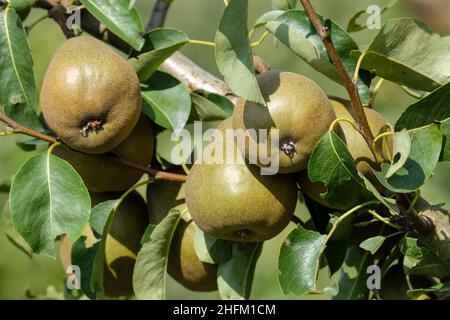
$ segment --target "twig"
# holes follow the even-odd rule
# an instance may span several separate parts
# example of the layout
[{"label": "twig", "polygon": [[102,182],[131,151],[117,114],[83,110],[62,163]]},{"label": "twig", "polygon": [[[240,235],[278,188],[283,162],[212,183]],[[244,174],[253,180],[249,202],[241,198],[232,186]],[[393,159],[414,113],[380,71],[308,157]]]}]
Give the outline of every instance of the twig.
[{"label": "twig", "polygon": [[[165,180],[181,182],[185,182],[187,177],[188,176],[183,175],[170,173],[147,167],[139,165],[119,157],[113,153],[105,155],[114,161],[148,174],[153,177],[157,180]],[[11,128],[11,132],[24,134],[37,139],[50,143],[54,145],[61,142],[56,138],[52,136],[44,134],[32,129],[26,127],[18,123],[10,118],[2,112],[0,112],[0,121],[3,122]]]},{"label": "twig", "polygon": [[69,29],[67,25],[66,11],[66,7],[65,7],[61,5],[57,5],[53,7],[48,11],[48,16],[54,20],[60,27],[66,38],[71,38],[75,36],[73,30]]},{"label": "twig", "polygon": [[0,120],[10,127],[13,133],[19,133],[24,134],[37,139],[48,142],[52,144],[58,142],[58,139],[52,136],[44,134],[29,128],[23,126],[7,116],[7,115],[2,112],[0,112]]},{"label": "twig", "polygon": [[170,6],[170,3],[161,0],[157,0],[153,8],[151,16],[147,24],[146,29],[145,27],[146,32],[155,28],[162,27],[164,24],[168,10]]},{"label": "twig", "polygon": [[374,137],[370,129],[361,101],[358,91],[357,85],[348,74],[334,46],[332,41],[330,32],[328,28],[322,25],[322,24],[309,0],[300,0],[311,22],[322,40],[325,47],[332,62],[341,76],[344,82],[344,84],[349,95],[357,117],[357,122],[370,149],[372,150],[373,141]]}]

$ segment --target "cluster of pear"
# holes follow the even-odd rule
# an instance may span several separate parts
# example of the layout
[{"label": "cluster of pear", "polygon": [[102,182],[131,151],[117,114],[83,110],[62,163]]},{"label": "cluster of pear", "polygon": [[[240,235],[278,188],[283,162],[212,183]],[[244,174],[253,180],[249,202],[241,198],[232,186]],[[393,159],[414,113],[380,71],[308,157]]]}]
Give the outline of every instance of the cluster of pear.
[{"label": "cluster of pear", "polygon": [[[53,149],[54,154],[70,163],[82,178],[91,195],[92,207],[107,200],[118,199],[124,191],[133,186],[142,176],[142,172],[114,160],[119,158],[144,167],[149,166],[154,154],[154,139],[151,122],[141,111],[140,82],[134,70],[119,54],[102,42],[90,37],[83,36],[67,40],[58,48],[48,68],[42,85],[40,99],[43,115],[48,125],[64,144]],[[132,278],[136,257],[141,245],[140,241],[149,223],[157,224],[175,204],[171,201],[169,189],[176,190],[174,183],[157,182],[150,188],[156,192],[149,201],[149,211],[145,201],[139,193],[135,192],[128,195],[115,212],[105,243],[105,259],[103,277],[104,295],[112,297],[128,296],[133,294]],[[173,277],[192,290],[215,290],[216,267],[204,265],[197,257],[194,250],[194,222],[182,222],[177,229],[171,247],[168,271]],[[65,269],[72,263],[72,245],[67,237],[63,237],[60,249],[61,260]],[[87,225],[84,231],[86,248],[92,247],[99,239],[100,235],[95,235]],[[208,278],[205,286],[202,271],[204,269]]]}]

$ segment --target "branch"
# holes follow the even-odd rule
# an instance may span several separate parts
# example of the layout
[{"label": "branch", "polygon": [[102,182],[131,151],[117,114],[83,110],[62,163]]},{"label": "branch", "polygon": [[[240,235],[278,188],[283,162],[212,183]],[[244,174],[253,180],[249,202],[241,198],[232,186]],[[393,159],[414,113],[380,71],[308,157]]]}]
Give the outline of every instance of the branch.
[{"label": "branch", "polygon": [[155,28],[162,27],[164,24],[168,10],[171,4],[163,0],[157,0],[153,8],[151,16],[149,21],[145,29],[146,32]]},{"label": "branch", "polygon": [[[104,155],[114,161],[148,174],[157,180],[165,180],[181,182],[185,182],[187,177],[186,175],[175,174],[139,165],[125,159],[121,158],[117,155],[113,153]],[[24,134],[29,136],[52,144],[60,141],[52,136],[44,134],[32,129],[26,127],[18,123],[10,118],[4,113],[0,111],[0,121],[5,123],[6,125],[10,127],[13,133],[19,133]]]},{"label": "branch", "polygon": [[320,36],[325,47],[332,62],[341,76],[344,82],[344,84],[349,95],[357,117],[357,121],[359,128],[371,150],[373,150],[373,143],[374,137],[370,129],[361,101],[358,91],[357,85],[348,74],[332,42],[331,35],[328,28],[322,25],[322,24],[309,0],[300,0],[311,22]]}]

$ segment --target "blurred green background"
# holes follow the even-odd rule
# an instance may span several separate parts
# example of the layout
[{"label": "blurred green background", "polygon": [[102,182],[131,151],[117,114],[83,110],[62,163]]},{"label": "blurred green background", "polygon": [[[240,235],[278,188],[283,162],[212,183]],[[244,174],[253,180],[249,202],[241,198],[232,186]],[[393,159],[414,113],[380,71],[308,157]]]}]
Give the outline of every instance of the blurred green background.
[{"label": "blurred green background", "polygon": [[[10,244],[0,226],[0,299],[23,299],[28,288],[33,294],[44,293],[49,285],[54,286],[59,291],[64,290],[65,276],[59,262],[45,256],[35,256],[31,259]],[[216,30],[224,7],[222,0],[175,0],[168,15],[166,25],[184,30],[192,39],[213,41]],[[298,297],[283,295],[278,285],[276,259],[280,245],[290,230],[289,228],[279,236],[266,243],[257,267],[251,299],[297,299]],[[270,36],[255,52],[262,57],[274,68],[283,69],[303,74],[315,80],[329,94],[346,97],[345,90],[310,68],[281,44],[276,44]],[[33,28],[29,35],[35,65],[34,70],[39,88],[45,71],[55,49],[65,39],[55,23],[47,19]],[[385,0],[337,0],[331,1],[317,0],[312,1],[318,12],[334,20],[344,27],[355,12],[366,9],[370,5],[376,4],[382,6],[390,2]],[[385,81],[376,100],[375,107],[393,124],[405,108],[415,100],[403,92],[397,85]],[[22,137],[2,137],[0,143],[0,179],[12,176],[23,162],[34,153],[21,152],[15,145],[15,140]],[[423,189],[423,195],[433,203],[442,203],[448,201],[450,194],[450,187],[448,177],[450,167],[449,163],[439,164],[436,174]],[[214,51],[209,47],[192,45],[185,47],[182,51],[200,65],[214,74],[219,75],[214,60]],[[191,293],[173,281],[169,281],[168,298],[179,299],[218,298],[217,293],[207,294]],[[270,0],[250,0],[250,9],[249,24],[253,23],[260,15],[272,8]],[[415,16],[406,1],[401,1],[383,17],[383,21],[392,17]],[[155,1],[137,0],[136,4],[145,23]],[[359,44],[366,45],[375,36],[377,31],[366,31],[353,34]],[[34,9],[24,24],[28,25],[46,13],[42,10]],[[5,194],[0,194],[0,210],[3,206],[7,198]],[[323,298],[318,295],[305,298]]]}]

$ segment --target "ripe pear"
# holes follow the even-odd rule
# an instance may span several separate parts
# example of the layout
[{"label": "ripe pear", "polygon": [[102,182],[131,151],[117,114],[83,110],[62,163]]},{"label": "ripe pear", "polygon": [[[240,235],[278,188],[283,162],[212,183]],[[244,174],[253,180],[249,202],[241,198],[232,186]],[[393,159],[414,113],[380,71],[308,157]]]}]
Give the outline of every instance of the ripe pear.
[{"label": "ripe pear", "polygon": [[[362,135],[358,132],[347,122],[341,121],[339,124],[340,130],[339,134],[345,142],[350,153],[355,160],[357,169],[369,180],[370,180],[380,192],[384,190],[383,186],[379,182],[372,172],[372,168],[376,170],[379,169],[379,163],[371,151]],[[306,170],[298,173],[298,180],[302,191],[315,201],[325,206],[333,208],[319,195],[326,192],[326,186],[321,182],[312,182],[309,178]],[[386,120],[375,110],[368,108],[364,109],[372,134],[376,136],[383,132],[386,127]],[[340,102],[331,99],[331,102],[337,118],[342,118],[351,121],[356,125],[354,118],[346,106]],[[387,139],[383,139],[382,143],[377,143],[377,153],[385,160],[390,159],[390,154],[393,144],[391,137]]]},{"label": "ripe pear", "polygon": [[[80,175],[89,191],[94,192],[102,192],[123,191],[128,189],[134,185],[142,176],[143,172],[111,160],[111,155],[94,155],[82,153],[74,150],[66,146],[59,146],[52,151],[56,155],[70,163]],[[148,166],[153,156],[154,148],[154,138],[149,119],[143,114],[129,137],[116,148],[112,152],[122,158],[144,167]]]},{"label": "ripe pear", "polygon": [[[115,214],[108,234],[106,238],[105,251],[105,264],[103,274],[103,280],[105,295],[112,297],[129,296],[133,294],[132,278],[136,256],[140,247],[140,242],[148,224],[145,200],[136,192],[132,192],[125,199],[119,207]],[[71,264],[71,254],[72,246],[69,241],[68,237],[64,237],[60,247],[60,252],[61,260],[65,269]],[[102,202],[119,198],[121,194],[111,193],[105,193],[101,194],[91,194],[91,197],[93,206]],[[87,237],[86,242],[86,246],[90,248],[97,240],[88,225],[82,234]]]},{"label": "ripe pear", "polygon": [[50,128],[68,145],[76,150],[92,154],[99,154],[111,151],[126,139],[132,131],[140,116],[141,108],[140,83],[135,71],[124,59],[104,43],[91,37],[82,36],[66,40],[57,50],[46,72],[42,85],[40,97],[41,108],[45,119]]},{"label": "ripe pear", "polygon": [[[297,187],[294,177],[290,175],[261,175],[261,168],[247,163],[234,142],[231,152],[240,159],[242,163],[225,161],[221,164],[195,163],[191,169],[186,182],[186,204],[193,219],[199,228],[205,233],[217,238],[228,240],[246,242],[258,242],[267,240],[277,235],[286,227],[293,215],[297,200]],[[220,127],[221,132],[231,127],[231,120],[225,120]],[[205,148],[204,156],[208,153]]]},{"label": "ripe pear", "polygon": [[173,237],[170,249],[168,263],[168,273],[178,282],[188,289],[194,291],[202,291],[204,292],[217,290],[217,265],[202,262],[197,256],[194,245],[194,240],[196,229],[195,223],[192,220],[188,221],[181,219]]},{"label": "ripe pear", "polygon": [[261,129],[268,129],[268,135],[262,139],[249,138],[244,151],[240,145],[241,152],[249,159],[255,156],[251,150],[258,152],[261,147],[263,151],[270,150],[272,133],[274,129],[279,130],[279,150],[273,150],[279,154],[279,173],[290,173],[300,171],[307,168],[309,158],[317,143],[329,129],[330,125],[336,117],[327,95],[323,91],[317,84],[308,78],[294,73],[272,70],[257,77],[258,83],[264,98],[267,103],[267,107],[256,103],[239,99],[233,114],[233,128],[247,130],[256,129],[258,136]]}]

